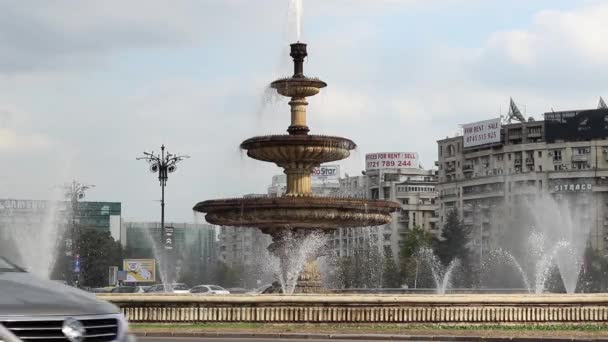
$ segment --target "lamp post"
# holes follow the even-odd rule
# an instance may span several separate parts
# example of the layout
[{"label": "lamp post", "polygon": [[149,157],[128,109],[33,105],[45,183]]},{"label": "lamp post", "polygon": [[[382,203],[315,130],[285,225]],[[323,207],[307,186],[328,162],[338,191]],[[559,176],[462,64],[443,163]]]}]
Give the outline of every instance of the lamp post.
[{"label": "lamp post", "polygon": [[[75,281],[76,285],[78,286],[80,282],[80,251],[78,242],[79,236],[79,232],[77,228],[77,224],[76,215],[79,215],[79,200],[82,200],[85,196],[85,191],[95,186],[91,184],[83,184],[75,180],[70,183],[63,184],[64,194],[65,198],[70,201],[71,215],[69,238],[70,243],[68,247],[68,253],[72,258],[74,262],[73,263],[68,263],[69,270],[67,274],[71,275],[69,278],[70,282]],[[77,276],[75,280],[73,275],[75,272]]]},{"label": "lamp post", "polygon": [[161,188],[161,240],[164,246],[164,237],[165,229],[164,225],[165,197],[165,188],[168,178],[168,174],[175,172],[177,168],[176,164],[180,161],[190,157],[186,155],[178,155],[169,153],[168,150],[165,154],[165,146],[161,145],[161,154],[156,154],[153,152],[143,152],[143,156],[135,159],[140,160],[146,160],[150,165],[150,171],[153,173],[157,173]]}]

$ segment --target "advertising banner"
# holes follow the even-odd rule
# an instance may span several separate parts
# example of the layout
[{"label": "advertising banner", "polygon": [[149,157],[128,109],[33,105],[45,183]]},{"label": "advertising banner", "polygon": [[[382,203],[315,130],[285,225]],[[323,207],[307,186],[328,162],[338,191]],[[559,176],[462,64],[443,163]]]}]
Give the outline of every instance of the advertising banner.
[{"label": "advertising banner", "polygon": [[167,250],[171,250],[173,249],[174,235],[174,227],[165,227],[163,232],[164,236],[164,248]]},{"label": "advertising banner", "polygon": [[500,131],[501,129],[501,121],[500,117],[495,119],[487,120],[463,125],[464,139],[464,148],[466,148],[483,145],[494,143],[500,143],[501,139]]},{"label": "advertising banner", "polygon": [[339,165],[322,165],[313,169],[312,176],[312,182],[338,181],[340,174],[340,169]]},{"label": "advertising banner", "polygon": [[124,259],[123,262],[123,269],[126,273],[126,278],[125,276],[124,282],[155,282],[155,259]]},{"label": "advertising banner", "polygon": [[391,153],[383,152],[381,153],[376,153],[366,154],[366,171],[386,169],[404,169],[419,168],[419,157],[417,152],[395,152]]}]

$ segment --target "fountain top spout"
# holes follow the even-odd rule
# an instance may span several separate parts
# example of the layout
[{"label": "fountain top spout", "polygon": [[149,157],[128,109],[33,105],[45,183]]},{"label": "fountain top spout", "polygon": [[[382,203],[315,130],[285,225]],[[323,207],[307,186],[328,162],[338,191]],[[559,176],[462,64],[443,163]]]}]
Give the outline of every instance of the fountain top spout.
[{"label": "fountain top spout", "polygon": [[304,78],[303,70],[303,66],[304,58],[307,57],[307,45],[298,41],[298,42],[291,44],[291,51],[290,55],[293,59],[294,63],[294,73],[293,78]]}]

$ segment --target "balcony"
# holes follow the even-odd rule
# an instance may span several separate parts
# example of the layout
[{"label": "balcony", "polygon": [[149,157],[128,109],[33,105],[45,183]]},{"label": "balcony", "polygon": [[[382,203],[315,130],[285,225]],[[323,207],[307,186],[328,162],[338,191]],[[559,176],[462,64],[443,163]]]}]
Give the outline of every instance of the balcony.
[{"label": "balcony", "polygon": [[427,220],[431,223],[438,223],[439,221],[439,217],[437,216],[433,216],[431,217]]},{"label": "balcony", "polygon": [[525,161],[526,165],[533,165],[534,163],[534,159],[532,158],[526,158]]},{"label": "balcony", "polygon": [[466,172],[473,172],[474,167],[473,166],[473,165],[468,164],[470,165],[465,164],[464,166],[463,164],[463,171]]},{"label": "balcony", "polygon": [[572,155],[572,162],[584,162],[588,161],[589,157],[589,155],[587,154],[575,154],[577,155]]},{"label": "balcony", "polygon": [[514,165],[522,165],[522,159],[515,159],[514,161]]},{"label": "balcony", "polygon": [[448,165],[446,168],[446,173],[453,173],[457,170],[456,169],[455,165]]}]

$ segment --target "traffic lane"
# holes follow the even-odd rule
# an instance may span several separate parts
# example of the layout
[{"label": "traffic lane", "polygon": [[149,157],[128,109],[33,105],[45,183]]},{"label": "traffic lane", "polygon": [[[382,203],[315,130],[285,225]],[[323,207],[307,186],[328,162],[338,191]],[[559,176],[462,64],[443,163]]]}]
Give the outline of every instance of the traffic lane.
[{"label": "traffic lane", "polygon": [[[284,338],[263,338],[245,337],[241,338],[225,337],[137,337],[137,341],[150,342],[159,342],[163,341],[168,342],[247,342],[245,341],[254,342],[268,341],[279,342],[326,342],[345,341],[349,341],[349,339],[313,339],[305,338],[307,339]],[[368,340],[363,340],[357,339],[358,342],[375,342],[379,341],[378,339]],[[409,341],[413,342],[417,341]]]}]

